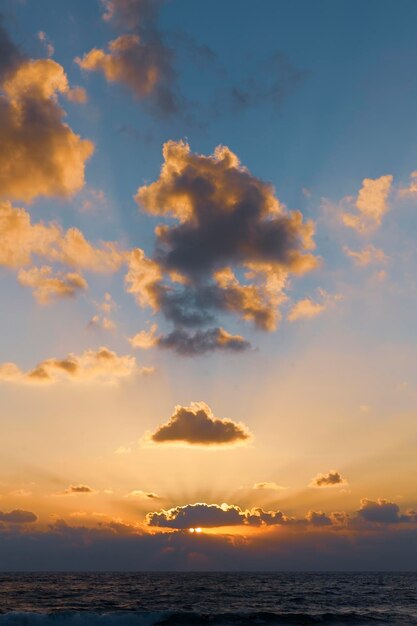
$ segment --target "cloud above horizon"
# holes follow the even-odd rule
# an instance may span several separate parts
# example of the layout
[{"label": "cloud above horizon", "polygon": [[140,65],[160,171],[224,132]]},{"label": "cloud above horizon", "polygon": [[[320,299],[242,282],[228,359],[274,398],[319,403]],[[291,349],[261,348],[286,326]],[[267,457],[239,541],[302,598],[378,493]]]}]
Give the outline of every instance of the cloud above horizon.
[{"label": "cloud above horizon", "polygon": [[22,524],[33,523],[37,521],[39,517],[32,512],[18,509],[7,512],[0,512],[0,522],[11,524]]},{"label": "cloud above horizon", "polygon": [[87,382],[108,383],[115,382],[119,379],[130,376],[135,372],[142,374],[151,373],[151,368],[138,368],[135,357],[128,355],[120,356],[104,346],[97,350],[87,350],[78,356],[72,353],[63,359],[52,358],[41,361],[33,369],[26,371],[21,370],[14,362],[0,363],[0,381],[9,383],[43,385],[66,381],[71,382]]},{"label": "cloud above horizon", "polygon": [[58,94],[62,95],[73,101],[82,101],[84,92],[78,88],[71,89],[65,72],[62,66],[51,59],[27,59],[13,43],[0,22],[0,48],[2,55],[0,70],[0,132],[2,139],[2,149],[0,155],[0,198],[30,201],[39,196],[54,197],[69,197],[81,189],[84,184],[85,163],[95,150],[92,141],[82,139],[63,120],[65,113],[58,102]]},{"label": "cloud above horizon", "polygon": [[223,329],[210,327],[203,336],[190,333],[190,329],[211,326],[220,314],[231,313],[265,331],[274,331],[280,317],[279,305],[285,300],[284,289],[290,275],[301,275],[317,267],[320,261],[312,254],[314,226],[311,221],[304,222],[300,211],[286,211],[277,198],[273,186],[253,176],[227,147],[219,146],[211,156],[194,154],[187,143],[170,141],[163,146],[164,163],[158,180],[139,188],[135,197],[140,208],[148,214],[176,219],[176,223],[162,224],[155,229],[156,244],[153,256],[148,258],[140,248],[131,252],[126,282],[127,290],[135,296],[140,306],[159,311],[174,325],[173,335],[160,341],[185,354],[196,354],[215,349],[241,349],[249,347],[243,338],[221,341]]},{"label": "cloud above horizon", "polygon": [[78,293],[87,290],[88,286],[87,282],[81,274],[74,272],[54,272],[50,266],[43,266],[41,267],[32,267],[26,270],[22,269],[18,271],[18,281],[22,286],[30,288],[36,300],[41,304],[46,304],[55,299],[73,297]]},{"label": "cloud above horizon", "polygon": [[229,419],[221,419],[214,416],[209,406],[203,402],[193,402],[189,407],[176,406],[173,414],[167,422],[158,427],[156,431],[150,435],[150,441],[159,444],[170,443],[205,446],[218,446],[242,444],[250,440],[251,434],[243,424],[235,422]]},{"label": "cloud above horizon", "polygon": [[367,522],[376,523],[396,524],[403,522],[417,522],[417,512],[413,510],[409,511],[404,514],[401,514],[398,504],[382,498],[380,498],[376,501],[365,498],[361,499],[361,506],[357,513],[359,519],[361,519]]},{"label": "cloud above horizon", "polygon": [[319,474],[311,480],[310,486],[322,488],[323,487],[331,487],[343,485],[348,485],[346,480],[338,471],[332,470],[324,474]]},{"label": "cloud above horizon", "polygon": [[100,71],[108,82],[121,84],[127,87],[138,100],[150,100],[150,111],[160,117],[170,115],[179,110],[179,97],[174,66],[175,55],[174,50],[167,45],[158,27],[158,13],[162,2],[158,0],[109,0],[104,3],[105,9],[103,19],[117,28],[128,31],[108,43],[107,51],[100,48],[93,48],[81,58],[77,57],[76,61],[83,71]]},{"label": "cloud above horizon", "polygon": [[386,175],[375,179],[366,178],[362,182],[362,186],[355,200],[351,198],[345,198],[344,203],[353,208],[354,212],[343,212],[341,216],[342,221],[345,226],[352,228],[361,234],[365,234],[376,229],[381,225],[383,217],[389,209],[388,198],[391,191],[393,180],[393,175]]},{"label": "cloud above horizon", "polygon": [[75,268],[100,273],[111,273],[117,271],[126,260],[127,256],[115,242],[102,242],[100,246],[95,246],[89,242],[78,228],[71,227],[65,230],[56,222],[32,222],[30,213],[23,208],[16,208],[9,201],[0,202],[0,265],[12,269],[17,269],[31,264],[34,256],[53,262],[60,263]]}]

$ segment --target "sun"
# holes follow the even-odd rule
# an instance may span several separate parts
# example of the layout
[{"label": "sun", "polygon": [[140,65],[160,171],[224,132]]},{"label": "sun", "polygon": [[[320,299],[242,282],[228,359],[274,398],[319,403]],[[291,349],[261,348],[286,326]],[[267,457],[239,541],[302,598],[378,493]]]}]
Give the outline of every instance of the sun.
[{"label": "sun", "polygon": [[189,532],[192,533],[200,533],[202,532],[202,528],[200,527],[191,527],[190,529],[189,527]]}]

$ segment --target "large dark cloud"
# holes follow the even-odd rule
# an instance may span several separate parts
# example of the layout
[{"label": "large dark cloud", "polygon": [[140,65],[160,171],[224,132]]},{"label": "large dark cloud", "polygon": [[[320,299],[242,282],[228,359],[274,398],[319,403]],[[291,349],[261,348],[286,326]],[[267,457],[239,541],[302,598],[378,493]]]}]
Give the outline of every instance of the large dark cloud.
[{"label": "large dark cloud", "polygon": [[[227,147],[218,147],[212,156],[193,154],[186,143],[169,141],[164,147],[164,162],[159,179],[138,189],[136,200],[141,208],[149,214],[174,218],[176,222],[158,226],[156,230],[156,248],[152,258],[147,258],[139,248],[131,254],[126,283],[129,291],[135,294],[141,306],[150,306],[156,311],[160,311],[175,327],[174,335],[180,328],[180,337],[187,339],[184,329],[215,324],[219,315],[229,313],[237,315],[264,330],[274,330],[280,317],[279,306],[285,297],[283,292],[286,282],[291,275],[302,274],[316,267],[319,260],[312,254],[314,225],[309,221],[305,223],[299,211],[286,211],[275,195],[273,186],[253,176]],[[195,341],[189,335],[190,349],[182,348],[183,353],[195,354]]]},{"label": "large dark cloud", "polygon": [[151,440],[156,443],[185,443],[191,445],[202,445],[206,446],[238,444],[250,440],[250,434],[244,425],[228,419],[220,419],[215,417],[208,405],[203,402],[193,402],[190,407],[177,406],[174,413],[167,422],[159,427],[151,436]]},{"label": "large dark cloud", "polygon": [[308,252],[313,246],[312,240],[313,228],[311,223],[303,224],[301,214],[297,212],[285,212],[275,196],[273,187],[250,174],[239,162],[238,158],[226,147],[218,147],[213,156],[192,154],[188,145],[181,142],[167,142],[164,147],[164,163],[159,180],[138,190],[136,200],[145,211],[157,215],[171,215],[180,221],[178,225],[160,227],[157,231],[156,260],[168,271],[177,271],[196,281],[215,271],[236,264],[249,268],[270,265],[276,270],[301,272],[315,266],[316,262]]},{"label": "large dark cloud", "polygon": [[[286,516],[280,511],[265,511],[260,508],[245,510],[236,505],[222,504],[223,505],[201,503],[189,504],[191,505],[180,506],[166,510],[148,513],[146,519],[148,525],[162,527],[178,529],[187,529],[197,527],[205,528],[235,526],[250,526],[254,527],[284,525],[307,525],[310,521],[309,517],[297,520]],[[311,522],[314,526],[316,517],[325,514],[310,513]]]},{"label": "large dark cloud", "polygon": [[207,534],[196,535],[182,532],[158,532],[154,534],[144,534],[119,524],[103,525],[99,528],[71,527],[61,522],[53,525],[47,532],[34,530],[30,532],[0,531],[0,548],[3,571],[63,571],[153,571],[205,570],[218,571],[278,571],[357,571],[414,571],[417,558],[417,529],[404,525],[395,530],[383,528],[373,533],[358,533],[352,536],[328,527],[314,529],[311,533],[297,532],[295,527],[280,527],[278,532],[264,536],[260,535],[238,541],[230,536]]},{"label": "large dark cloud", "polygon": [[[47,529],[16,524],[0,524],[0,552],[3,571],[42,570],[102,571],[199,570],[304,571],[308,570],[335,571],[392,571],[414,571],[417,558],[417,518],[409,519],[410,523],[367,523],[365,527],[350,524],[346,514],[309,513],[306,518],[295,520],[279,512],[265,512],[260,509],[245,511],[236,506],[197,504],[158,512],[147,518],[152,524],[146,533],[137,526],[114,521],[104,522],[94,527],[70,526],[62,520],[54,523]],[[222,526],[226,524],[237,528],[240,524],[244,534],[236,535],[204,533],[204,527]],[[249,525],[260,527],[260,532],[245,533]],[[203,527],[202,534],[189,533],[188,528]],[[268,532],[262,532],[262,528],[269,524]]]},{"label": "large dark cloud", "polygon": [[308,528],[327,527],[335,529],[347,529],[357,532],[362,527],[365,520],[373,530],[382,525],[406,523],[411,524],[417,522],[417,514],[414,510],[401,514],[399,506],[395,503],[380,499],[375,502],[367,499],[363,499],[359,510],[354,517],[345,512],[336,512],[326,513],[322,511],[309,511],[304,518],[290,517],[279,510],[275,511],[265,511],[261,508],[243,509],[237,505],[196,503],[148,513],[145,519],[148,525],[168,528],[185,529],[192,527],[200,527],[205,528],[228,526],[251,526],[256,527],[277,525],[307,530]]}]

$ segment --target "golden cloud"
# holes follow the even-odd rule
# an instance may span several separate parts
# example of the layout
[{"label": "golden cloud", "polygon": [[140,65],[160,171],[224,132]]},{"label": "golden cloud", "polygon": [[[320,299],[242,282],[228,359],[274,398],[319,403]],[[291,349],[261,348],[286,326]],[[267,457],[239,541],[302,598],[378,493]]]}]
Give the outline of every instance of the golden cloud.
[{"label": "golden cloud", "polygon": [[43,266],[41,267],[33,267],[27,270],[21,269],[18,274],[18,280],[21,285],[32,289],[33,295],[40,304],[48,304],[52,299],[57,298],[73,297],[80,291],[86,290],[89,287],[87,282],[80,273],[72,272],[67,273],[61,272],[54,273],[50,266]]},{"label": "golden cloud", "polygon": [[13,207],[11,203],[7,201],[0,202],[0,265],[17,269],[32,263],[35,256],[53,262],[58,262],[77,269],[82,269],[102,273],[109,273],[117,271],[125,261],[128,256],[114,242],[104,242],[99,246],[92,245],[77,228],[70,228],[64,232],[61,226],[54,222],[46,224],[42,222],[32,224],[30,215],[25,209]]},{"label": "golden cloud", "polygon": [[108,82],[115,82],[127,86],[139,100],[148,99],[152,105],[151,111],[159,115],[166,115],[177,112],[179,105],[175,82],[176,74],[173,66],[174,58],[174,51],[166,45],[157,27],[158,0],[135,2],[123,0],[114,0],[105,3],[104,19],[130,31],[109,42],[107,51],[96,48],[92,49],[81,58],[74,59],[84,71],[100,71]]},{"label": "golden cloud", "polygon": [[377,248],[370,243],[361,250],[357,251],[352,250],[346,246],[343,249],[346,255],[353,259],[354,263],[359,266],[364,267],[373,264],[379,264],[388,262],[388,258],[382,249]]},{"label": "golden cloud", "polygon": [[332,295],[319,288],[318,292],[322,302],[317,302],[309,298],[302,299],[294,304],[291,308],[287,316],[288,321],[295,321],[301,319],[310,319],[316,317],[324,312],[343,297],[339,294]]},{"label": "golden cloud", "polygon": [[359,191],[354,205],[357,213],[342,213],[341,219],[344,225],[352,228],[361,233],[365,233],[380,226],[383,217],[389,209],[388,202],[388,197],[391,190],[393,179],[393,175],[387,175],[374,179],[367,178],[363,180],[361,189]]},{"label": "golden cloud", "polygon": [[139,368],[134,357],[128,355],[120,356],[105,347],[101,347],[98,351],[87,350],[78,356],[72,353],[63,359],[50,358],[42,361],[29,371],[22,371],[15,363],[6,363],[0,364],[0,381],[22,384],[39,384],[43,385],[57,383],[62,381],[111,383],[135,373],[147,374],[152,372],[150,368]]},{"label": "golden cloud", "polygon": [[315,487],[326,487],[343,486],[347,485],[347,482],[338,471],[332,470],[325,474],[319,474],[311,481],[310,486]]},{"label": "golden cloud", "polygon": [[8,512],[0,512],[0,522],[3,522],[11,524],[23,524],[36,522],[38,518],[33,512],[18,509]]},{"label": "golden cloud", "polygon": [[0,197],[29,201],[39,196],[51,196],[68,197],[80,190],[84,184],[84,173],[86,160],[93,154],[94,147],[92,142],[81,138],[63,120],[65,113],[58,102],[58,95],[62,94],[71,100],[81,102],[85,100],[85,92],[79,88],[71,89],[66,75],[61,65],[50,59],[28,60],[21,55],[14,46],[2,28],[0,34],[3,45],[7,45],[10,53],[5,61],[6,68],[0,77],[0,132],[2,139],[2,148],[0,156]]}]

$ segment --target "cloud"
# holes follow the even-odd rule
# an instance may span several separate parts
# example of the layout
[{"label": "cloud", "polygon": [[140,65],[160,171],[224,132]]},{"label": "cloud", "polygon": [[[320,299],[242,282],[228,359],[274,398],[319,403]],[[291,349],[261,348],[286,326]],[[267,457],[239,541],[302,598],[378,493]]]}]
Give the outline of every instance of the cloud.
[{"label": "cloud", "polygon": [[400,510],[397,504],[384,499],[378,499],[376,502],[365,498],[361,500],[361,506],[357,514],[359,518],[369,522],[388,523],[397,523],[401,521]]},{"label": "cloud", "polygon": [[11,362],[0,364],[0,381],[23,384],[51,384],[63,381],[86,382],[100,382],[104,383],[114,382],[121,378],[129,376],[136,372],[144,374],[150,373],[151,368],[139,368],[134,357],[129,355],[119,356],[114,352],[105,347],[101,347],[98,351],[87,350],[78,356],[72,353],[63,359],[50,358],[38,363],[34,369],[23,372],[17,365]]},{"label": "cloud", "polygon": [[168,115],[177,112],[179,107],[179,97],[176,91],[176,73],[174,69],[174,51],[167,46],[161,33],[158,28],[158,13],[161,2],[115,0],[105,3],[106,10],[103,16],[105,20],[131,32],[126,33],[109,42],[107,51],[95,48],[75,60],[84,71],[101,71],[108,82],[116,82],[127,86],[139,100],[149,100],[152,112],[161,115]]},{"label": "cloud", "polygon": [[47,304],[55,298],[59,298],[72,297],[79,292],[88,289],[88,282],[79,274],[75,272],[66,273],[62,272],[54,273],[50,266],[43,266],[41,267],[33,267],[27,270],[21,269],[18,274],[18,280],[21,285],[32,289],[33,295],[40,304]]},{"label": "cloud", "polygon": [[[338,525],[328,526],[278,525],[267,533],[259,532],[237,537],[225,532],[193,534],[180,530],[176,532],[168,527],[164,533],[162,525],[157,532],[153,526],[146,532],[136,526],[114,521],[103,521],[94,527],[72,526],[59,519],[46,530],[37,527],[20,529],[12,526],[0,528],[0,549],[3,569],[14,571],[34,570],[63,571],[135,571],[139,570],[190,571],[202,570],[217,571],[276,571],[278,562],[280,570],[291,571],[405,571],[414,571],[417,557],[417,531],[413,525],[378,526],[371,532],[358,529],[348,534]],[[28,564],[28,553],[31,557]]]},{"label": "cloud", "polygon": [[95,246],[86,240],[82,232],[76,228],[70,228],[66,231],[54,221],[46,224],[42,222],[32,223],[30,215],[25,209],[13,207],[9,201],[0,202],[0,266],[16,269],[32,264],[35,257],[45,259],[50,262],[57,262],[74,268],[101,273],[111,273],[117,271],[126,260],[126,254],[114,242],[102,242],[99,246]]},{"label": "cloud", "polygon": [[377,264],[386,263],[388,259],[383,250],[375,247],[371,244],[370,244],[362,249],[363,250],[355,251],[346,246],[343,249],[346,255],[353,259],[356,265],[363,267],[373,264]]},{"label": "cloud", "polygon": [[108,22],[114,22],[120,28],[132,29],[139,28],[147,28],[149,31],[155,29],[159,10],[165,0],[102,0],[105,10],[103,14],[103,19]]},{"label": "cloud", "polygon": [[417,522],[417,511],[411,510],[402,515],[397,504],[381,499],[376,502],[363,498],[360,509],[354,517],[345,512],[336,512],[326,513],[322,511],[310,511],[303,517],[289,517],[281,511],[265,511],[261,508],[243,509],[237,505],[196,503],[148,513],[145,518],[146,524],[150,526],[163,527],[174,529],[185,529],[198,527],[205,528],[212,528],[226,526],[249,526],[254,527],[277,526],[283,526],[301,531],[321,527],[328,527],[339,531],[342,527],[356,533],[364,522],[383,524],[404,523],[413,524]]},{"label": "cloud", "polygon": [[343,298],[340,294],[331,295],[319,288],[319,294],[321,298],[321,302],[317,302],[308,297],[295,303],[291,308],[287,316],[288,321],[295,321],[301,319],[310,319],[315,317],[326,311],[331,306]]},{"label": "cloud", "polygon": [[164,527],[178,529],[186,529],[198,527],[205,528],[215,528],[229,526],[250,526],[254,527],[271,526],[323,525],[319,520],[324,514],[310,512],[307,517],[299,520],[288,517],[280,511],[265,511],[261,508],[243,509],[236,505],[231,505],[224,503],[220,505],[215,504],[195,503],[155,512],[151,512],[146,515],[145,521],[150,526]]},{"label": "cloud", "polygon": [[311,298],[306,298],[295,303],[288,314],[287,319],[290,321],[295,321],[299,319],[309,319],[315,317],[324,312],[326,308],[324,304],[317,303],[310,299]]},{"label": "cloud", "polygon": [[266,481],[266,482],[255,483],[253,486],[254,491],[255,490],[262,490],[279,491],[284,489],[286,488],[274,482],[270,482]]},{"label": "cloud", "polygon": [[309,511],[306,516],[306,519],[308,523],[314,526],[331,526],[333,523],[331,518],[327,514],[320,512]]},{"label": "cloud", "polygon": [[193,445],[213,446],[230,445],[246,442],[250,439],[251,435],[244,425],[228,419],[220,419],[215,417],[207,404],[203,402],[194,402],[188,407],[176,406],[174,413],[166,423],[162,425],[150,436],[150,440],[155,443],[179,443]]},{"label": "cloud", "polygon": [[164,527],[179,529],[187,529],[191,527],[204,527],[208,528],[215,527],[241,525],[245,519],[243,511],[237,506],[222,504],[221,506],[202,503],[196,503],[157,512],[148,513],[146,517],[146,522],[149,526]]},{"label": "cloud", "polygon": [[152,492],[145,492],[141,490],[134,490],[125,495],[126,498],[151,499],[158,499],[162,498],[157,494]]},{"label": "cloud", "polygon": [[325,474],[319,474],[311,480],[310,486],[315,487],[332,487],[342,485],[346,485],[347,482],[338,471],[332,470]]},{"label": "cloud", "polygon": [[95,493],[95,490],[90,487],[87,485],[81,484],[77,484],[79,485],[70,485],[61,495],[85,494],[90,494]]},{"label": "cloud", "polygon": [[23,524],[36,522],[38,518],[33,512],[18,509],[7,512],[0,512],[0,522],[3,522],[13,524]]},{"label": "cloud", "polygon": [[410,175],[410,179],[411,179],[408,186],[407,187],[403,187],[399,189],[398,194],[400,198],[404,198],[417,195],[417,171],[413,171]]},{"label": "cloud", "polygon": [[188,333],[185,329],[178,328],[166,335],[160,336],[157,341],[157,345],[163,348],[169,348],[181,355],[188,356],[194,356],[215,351],[242,352],[250,348],[250,343],[239,335],[232,335],[222,328],[215,328],[204,330],[199,330],[193,333]]},{"label": "cloud", "polygon": [[[360,233],[365,233],[380,226],[383,217],[389,208],[388,203],[388,197],[390,193],[393,179],[393,175],[386,175],[375,179],[371,179],[367,178],[363,180],[362,186],[354,203],[355,213],[342,213],[341,217],[343,224],[356,230]],[[350,201],[350,199],[345,199],[345,201]]]},{"label": "cloud", "polygon": [[37,36],[38,40],[43,44],[48,57],[49,57],[53,56],[55,51],[54,47],[46,33],[43,31],[38,31]]},{"label": "cloud", "polygon": [[58,102],[58,95],[61,94],[72,100],[80,101],[80,90],[70,88],[63,67],[51,59],[40,59],[34,60],[24,57],[9,38],[5,30],[0,28],[0,50],[3,54],[0,66],[0,134],[2,138],[2,149],[0,155],[0,197],[29,201],[39,196],[68,197],[80,190],[84,184],[84,172],[86,160],[93,154],[93,143],[80,138],[63,120],[65,113]]},{"label": "cloud", "polygon": [[[285,298],[283,291],[290,273],[298,276],[318,266],[318,259],[312,254],[314,226],[311,220],[305,223],[299,211],[285,211],[275,195],[273,187],[250,174],[228,148],[219,146],[211,156],[192,154],[187,143],[170,141],[163,146],[164,161],[158,181],[139,188],[135,198],[139,206],[147,213],[175,219],[177,223],[159,225],[156,229],[156,248],[152,258],[146,257],[142,250],[137,249],[131,253],[126,281],[127,290],[135,295],[140,306],[149,306],[155,311],[160,311],[176,327],[170,342],[175,350],[179,342],[172,339],[187,337],[182,331],[178,336],[175,331],[213,324],[220,313],[231,313],[255,324],[258,328],[271,331],[275,329],[280,315],[278,307]],[[205,336],[216,349],[222,344],[230,348],[243,348],[245,340],[221,341],[220,329]],[[183,353],[194,354],[195,336],[189,336],[190,349],[182,348]]]},{"label": "cloud", "polygon": [[100,328],[106,331],[113,331],[116,327],[116,322],[111,317],[112,313],[118,308],[110,293],[106,292],[101,302],[94,302],[97,312],[91,319],[88,324],[88,328]]},{"label": "cloud", "polygon": [[138,333],[129,339],[129,342],[133,347],[143,349],[149,349],[153,347],[158,344],[158,340],[159,338],[156,333],[158,328],[157,324],[152,324],[149,330],[143,330]]}]

